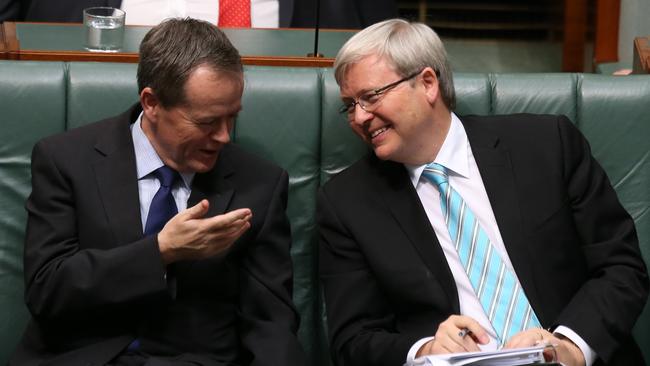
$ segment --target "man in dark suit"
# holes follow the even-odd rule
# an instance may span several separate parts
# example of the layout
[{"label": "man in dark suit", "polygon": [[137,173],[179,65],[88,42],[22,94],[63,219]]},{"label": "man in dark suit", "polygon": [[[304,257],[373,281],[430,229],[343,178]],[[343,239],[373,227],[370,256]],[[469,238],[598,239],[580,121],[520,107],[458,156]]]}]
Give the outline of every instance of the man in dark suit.
[{"label": "man in dark suit", "polygon": [[287,172],[228,143],[240,107],[244,83],[240,55],[222,32],[210,23],[189,19],[165,21],[148,32],[141,45],[138,78],[141,102],[121,115],[41,140],[34,148],[32,159],[32,192],[26,204],[28,212],[24,262],[27,305],[33,317],[12,359],[12,365],[303,365],[306,361],[296,336],[298,317],[292,303],[292,267],[290,257],[290,227],[285,213],[288,181]]},{"label": "man in dark suit", "polygon": [[[24,0],[23,6],[26,21],[45,22],[76,22],[78,23],[83,21],[83,9],[91,7],[101,7],[105,6],[119,8],[122,6],[122,0],[65,0],[61,1],[39,0]],[[278,0],[278,11],[279,27],[290,27],[293,18],[294,4],[294,0]],[[218,9],[217,3],[215,1],[215,9]],[[167,6],[164,4],[157,4],[160,6]],[[253,3],[251,7],[255,6]]]},{"label": "man in dark suit", "polygon": [[630,333],[648,296],[648,273],[640,254],[633,220],[621,206],[602,168],[591,156],[587,141],[565,117],[525,115],[482,117],[458,117],[452,112],[455,100],[452,77],[443,45],[435,33],[423,24],[392,20],[373,25],[352,37],[339,52],[335,64],[335,74],[349,123],[355,133],[371,146],[374,152],[330,180],[319,193],[320,273],[324,288],[332,353],[337,365],[398,365],[422,355],[524,347],[548,343],[556,345],[557,356],[565,365],[642,365],[643,359]]}]

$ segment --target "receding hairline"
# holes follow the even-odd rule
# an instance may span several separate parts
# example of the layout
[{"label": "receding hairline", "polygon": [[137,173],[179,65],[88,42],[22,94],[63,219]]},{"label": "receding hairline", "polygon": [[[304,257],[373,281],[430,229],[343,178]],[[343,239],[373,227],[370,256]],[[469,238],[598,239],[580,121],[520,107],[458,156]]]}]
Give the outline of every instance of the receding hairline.
[{"label": "receding hairline", "polygon": [[233,70],[226,68],[222,68],[212,64],[211,62],[205,61],[207,62],[202,62],[196,65],[188,71],[187,76],[182,86],[182,97],[177,105],[187,106],[188,101],[186,89],[189,81],[195,74],[198,70],[203,68],[210,72],[212,76],[218,78],[223,76],[236,80],[241,83],[242,89],[245,87],[245,76],[243,70]]}]

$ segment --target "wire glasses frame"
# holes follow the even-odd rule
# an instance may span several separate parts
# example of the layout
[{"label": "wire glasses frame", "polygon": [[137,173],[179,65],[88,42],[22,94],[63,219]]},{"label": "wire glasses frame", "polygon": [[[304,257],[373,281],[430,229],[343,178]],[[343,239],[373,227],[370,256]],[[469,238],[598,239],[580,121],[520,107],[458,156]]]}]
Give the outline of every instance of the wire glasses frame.
[{"label": "wire glasses frame", "polygon": [[391,90],[398,85],[415,77],[423,71],[421,70],[396,81],[379,88],[370,91],[365,93],[348,103],[342,105],[339,110],[340,114],[346,113],[350,114],[354,112],[356,105],[359,105],[365,112],[372,112],[374,109],[381,96]]}]

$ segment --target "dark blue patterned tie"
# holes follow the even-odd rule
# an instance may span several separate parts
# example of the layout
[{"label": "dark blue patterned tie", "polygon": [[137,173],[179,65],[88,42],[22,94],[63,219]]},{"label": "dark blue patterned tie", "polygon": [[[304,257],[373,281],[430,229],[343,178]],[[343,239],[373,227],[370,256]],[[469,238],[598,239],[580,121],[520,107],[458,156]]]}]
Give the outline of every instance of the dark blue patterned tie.
[{"label": "dark blue patterned tie", "polygon": [[[178,210],[172,192],[173,186],[175,182],[179,177],[178,173],[169,167],[164,165],[156,170],[152,173],[160,182],[160,187],[154,196],[150,205],[144,232],[145,236],[155,235],[160,232],[169,219],[178,213]],[[137,338],[128,345],[126,352],[137,352],[140,348],[140,340]]]},{"label": "dark blue patterned tie", "polygon": [[168,220],[178,213],[178,210],[172,192],[173,184],[179,177],[177,172],[167,166],[163,166],[152,172],[160,182],[160,187],[154,196],[151,203],[148,214],[144,232],[145,236],[154,235],[161,231]]}]

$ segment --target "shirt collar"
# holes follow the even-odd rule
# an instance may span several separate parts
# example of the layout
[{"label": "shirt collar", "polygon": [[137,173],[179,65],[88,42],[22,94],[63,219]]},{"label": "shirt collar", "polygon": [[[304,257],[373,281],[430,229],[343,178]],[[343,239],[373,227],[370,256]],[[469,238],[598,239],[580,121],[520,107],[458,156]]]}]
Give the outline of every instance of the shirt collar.
[{"label": "shirt collar", "polygon": [[[139,180],[147,176],[157,169],[163,166],[164,164],[158,155],[147,137],[144,133],[141,126],[142,116],[142,111],[132,126],[132,135],[135,153],[137,173],[138,180]],[[179,173],[186,188],[190,188],[195,173]]]},{"label": "shirt collar", "polygon": [[[450,127],[446,137],[438,153],[433,162],[440,164],[447,168],[450,174],[455,174],[465,177],[469,177],[469,160],[468,158],[469,144],[466,132],[459,118],[452,111]],[[404,164],[414,187],[416,188],[422,173],[427,164],[417,165]]]}]

